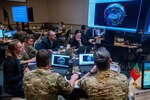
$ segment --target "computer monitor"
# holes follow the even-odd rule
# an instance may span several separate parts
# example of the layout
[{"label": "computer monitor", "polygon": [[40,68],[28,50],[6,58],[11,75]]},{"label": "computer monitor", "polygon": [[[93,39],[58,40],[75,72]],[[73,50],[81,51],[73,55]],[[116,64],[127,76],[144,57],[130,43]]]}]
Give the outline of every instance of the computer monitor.
[{"label": "computer monitor", "polygon": [[13,31],[9,31],[11,32],[12,36],[16,34],[18,32],[15,30],[11,30]]},{"label": "computer monitor", "polygon": [[68,61],[69,63],[70,56],[66,55],[54,54],[52,54],[51,60],[51,64],[52,66],[61,67],[69,67]]},{"label": "computer monitor", "polygon": [[150,61],[143,61],[142,68],[142,81],[141,88],[144,89],[150,89]]},{"label": "computer monitor", "polygon": [[88,27],[93,27],[100,28],[110,30],[121,31],[125,31],[129,32],[136,33],[140,16],[141,7],[142,3],[142,0],[89,0],[88,7],[89,8],[88,13]]},{"label": "computer monitor", "polygon": [[1,29],[0,30],[0,38],[3,38],[3,33]]},{"label": "computer monitor", "polygon": [[94,65],[94,54],[79,54],[79,65]]},{"label": "computer monitor", "polygon": [[9,37],[7,38],[12,38],[12,34],[11,31],[7,31],[9,32],[5,32],[4,35],[5,36]]}]

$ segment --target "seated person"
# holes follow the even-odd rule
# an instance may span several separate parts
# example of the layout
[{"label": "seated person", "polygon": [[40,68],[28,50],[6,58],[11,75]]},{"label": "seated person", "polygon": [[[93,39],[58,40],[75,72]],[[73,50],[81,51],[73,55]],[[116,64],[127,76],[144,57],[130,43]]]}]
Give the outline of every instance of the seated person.
[{"label": "seated person", "polygon": [[81,38],[81,33],[83,33],[79,30],[76,30],[75,32],[75,36],[69,40],[67,45],[67,49],[68,51],[71,47],[75,47],[75,49],[77,49],[82,46],[83,46],[84,42]]},{"label": "seated person", "polygon": [[88,40],[87,31],[87,26],[86,25],[82,25],[81,27],[82,35],[81,37],[84,42],[85,40],[85,45],[89,45],[90,44]]},{"label": "seated person", "polygon": [[41,51],[40,49],[36,56],[37,67],[38,68],[32,71],[27,72],[29,73],[25,73],[23,81],[23,85],[24,89],[25,97],[27,100],[57,100],[57,98],[58,94],[62,94],[62,93],[66,94],[71,93],[74,88],[74,84],[78,77],[77,73],[76,75],[75,73],[72,77],[71,75],[71,80],[67,81],[65,79],[63,76],[50,70],[51,69],[50,62],[50,57],[47,51],[43,49]]},{"label": "seated person", "polygon": [[35,50],[33,46],[34,42],[34,36],[29,34],[27,34],[27,35],[23,44],[24,44],[24,47],[25,51],[22,56],[23,56],[22,59],[24,60],[28,60],[34,58],[35,58],[37,52],[36,48]]},{"label": "seated person", "polygon": [[[110,53],[103,47],[101,47],[95,52],[94,57],[94,61],[97,67],[98,71],[94,76],[90,76],[82,78],[79,82],[80,88],[81,88],[86,91],[87,94],[90,99],[99,100],[127,100],[128,96],[128,81],[126,76],[110,70],[110,64],[112,61],[110,57]],[[89,72],[92,73],[94,72]]]},{"label": "seated person", "polygon": [[33,44],[32,40],[33,42],[33,37],[32,36],[27,34],[27,38],[25,34],[21,33],[18,33],[14,35],[13,39],[18,39],[23,45],[23,52],[20,54],[19,59],[21,60],[20,63],[22,64],[26,64],[32,62],[36,61],[35,60],[35,55],[37,51],[30,45],[34,45]]},{"label": "seated person", "polygon": [[4,62],[3,68],[4,80],[4,88],[5,92],[18,97],[24,97],[24,95],[22,87],[23,72],[23,68],[20,63],[19,57],[20,55],[23,51],[23,46],[19,40],[15,40],[11,41],[8,45],[8,49],[6,53],[6,58]]},{"label": "seated person", "polygon": [[56,33],[54,31],[50,30],[48,33],[47,37],[44,38],[41,42],[41,48],[44,49],[49,49],[53,51],[57,51],[59,47],[59,42],[56,38]]},{"label": "seated person", "polygon": [[58,27],[60,32],[61,30],[63,34],[64,33],[66,32],[66,27],[63,22],[60,22],[59,26]]},{"label": "seated person", "polygon": [[90,39],[95,39],[95,37],[100,37],[104,35],[106,31],[105,29],[101,30],[103,29],[95,28],[89,28],[86,33],[86,34],[89,40]]}]

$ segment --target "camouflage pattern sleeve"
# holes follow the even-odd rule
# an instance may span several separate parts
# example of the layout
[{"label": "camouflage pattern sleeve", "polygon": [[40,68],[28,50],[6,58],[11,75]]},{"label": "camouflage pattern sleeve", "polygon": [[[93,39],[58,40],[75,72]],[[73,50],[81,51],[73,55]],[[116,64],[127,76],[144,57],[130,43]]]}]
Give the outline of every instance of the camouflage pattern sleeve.
[{"label": "camouflage pattern sleeve", "polygon": [[33,46],[29,46],[25,48],[27,49],[26,50],[30,58],[30,59],[36,56],[37,50],[32,47]]},{"label": "camouflage pattern sleeve", "polygon": [[71,85],[68,81],[66,81],[64,77],[60,75],[59,74],[57,81],[59,87],[62,93],[69,94],[73,91],[74,87],[72,86]]},{"label": "camouflage pattern sleeve", "polygon": [[82,78],[82,79],[78,81],[78,84],[80,88],[85,90],[87,87],[86,82],[87,78]]},{"label": "camouflage pattern sleeve", "polygon": [[128,93],[129,89],[128,86],[129,88],[129,83],[127,77],[125,75],[121,74],[120,75],[120,76],[118,80],[120,80],[122,85],[120,86],[122,86],[122,90],[127,93]]}]

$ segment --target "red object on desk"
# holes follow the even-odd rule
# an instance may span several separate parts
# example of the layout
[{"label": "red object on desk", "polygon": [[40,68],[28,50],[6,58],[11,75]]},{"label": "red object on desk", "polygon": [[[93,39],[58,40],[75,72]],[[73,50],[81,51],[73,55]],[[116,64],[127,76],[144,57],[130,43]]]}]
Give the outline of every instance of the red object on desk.
[{"label": "red object on desk", "polygon": [[137,63],[131,71],[130,74],[134,81],[135,81],[141,76],[140,71]]}]

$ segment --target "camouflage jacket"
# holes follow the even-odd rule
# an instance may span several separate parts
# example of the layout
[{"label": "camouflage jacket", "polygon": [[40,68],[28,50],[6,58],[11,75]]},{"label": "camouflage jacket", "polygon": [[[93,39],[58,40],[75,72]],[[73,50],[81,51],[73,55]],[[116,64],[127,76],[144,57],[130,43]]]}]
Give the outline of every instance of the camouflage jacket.
[{"label": "camouflage jacket", "polygon": [[27,100],[57,100],[58,93],[59,94],[67,94],[71,93],[74,87],[71,86],[70,83],[67,82],[61,75],[50,70],[41,69],[38,69],[34,70],[30,72],[25,74],[23,80],[23,85],[25,96]]},{"label": "camouflage jacket", "polygon": [[27,46],[25,49],[25,53],[23,53],[22,58],[22,60],[28,60],[35,57],[37,52],[38,51],[31,46]]},{"label": "camouflage jacket", "polygon": [[127,100],[128,96],[128,81],[126,76],[122,74],[119,74],[115,72],[108,70],[107,71],[103,71],[99,72],[94,76],[90,76],[81,80],[82,81],[79,81],[80,88],[81,88],[86,91],[89,97],[89,100]]}]

